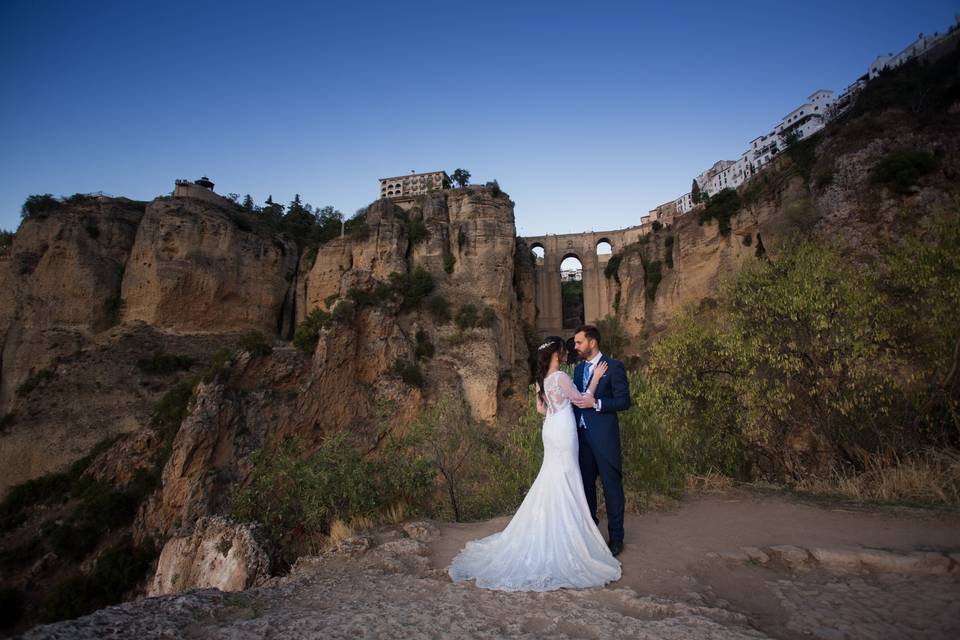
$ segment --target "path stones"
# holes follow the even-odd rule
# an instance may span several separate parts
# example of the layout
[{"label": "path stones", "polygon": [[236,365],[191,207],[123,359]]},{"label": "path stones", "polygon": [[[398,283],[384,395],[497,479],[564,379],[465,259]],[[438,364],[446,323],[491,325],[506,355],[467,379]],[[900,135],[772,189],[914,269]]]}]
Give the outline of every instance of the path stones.
[{"label": "path stones", "polygon": [[771,560],[783,563],[792,570],[808,569],[817,566],[836,571],[853,571],[870,570],[875,572],[920,575],[941,575],[960,574],[960,552],[921,551],[901,552],[855,546],[820,546],[807,548],[791,545],[775,545],[767,548],[743,547],[735,550],[706,553],[707,558],[736,562],[754,562],[765,565]]},{"label": "path stones", "polygon": [[806,549],[791,545],[777,545],[765,548],[766,553],[772,558],[787,564],[790,568],[795,569],[801,567],[809,559],[810,555]]}]

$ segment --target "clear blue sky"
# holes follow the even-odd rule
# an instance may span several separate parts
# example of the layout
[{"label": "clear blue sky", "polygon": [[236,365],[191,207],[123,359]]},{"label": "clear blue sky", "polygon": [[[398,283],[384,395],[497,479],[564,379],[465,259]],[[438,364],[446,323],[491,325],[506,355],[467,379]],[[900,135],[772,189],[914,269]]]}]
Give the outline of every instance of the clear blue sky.
[{"label": "clear blue sky", "polygon": [[287,203],[296,192],[313,205],[332,205],[348,214],[378,197],[378,178],[416,171],[468,168],[477,183],[496,178],[515,201],[519,233],[529,235],[618,228],[638,223],[645,211],[688,190],[692,177],[720,158],[736,159],[752,137],[765,132],[816,88],[840,90],[864,72],[876,55],[901,49],[922,32],[944,31],[960,7],[948,1],[778,2],[470,3],[367,2],[90,2],[2,0],[0,10],[0,228],[16,229],[21,204],[29,194],[103,191],[145,200],[170,192],[176,178],[212,177],[220,193],[236,192]]}]

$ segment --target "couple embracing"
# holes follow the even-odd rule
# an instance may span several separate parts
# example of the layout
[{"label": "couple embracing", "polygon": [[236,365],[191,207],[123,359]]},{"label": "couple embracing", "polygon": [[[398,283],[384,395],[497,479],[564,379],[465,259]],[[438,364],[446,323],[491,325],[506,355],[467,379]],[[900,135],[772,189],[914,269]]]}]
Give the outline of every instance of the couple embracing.
[{"label": "couple embracing", "polygon": [[[594,325],[584,325],[575,332],[574,345],[580,360],[572,380],[559,366],[567,360],[565,341],[553,335],[538,347],[537,360],[537,409],[545,417],[542,428],[544,455],[540,471],[505,530],[468,542],[447,568],[454,582],[475,578],[477,587],[506,591],[547,591],[562,588],[596,587],[621,578],[621,563],[614,557],[622,551],[624,534],[624,493],[622,483],[621,446],[617,414],[630,406],[629,386],[623,363],[601,354],[599,332]],[[605,542],[598,527],[596,481],[598,474],[602,481],[608,519],[609,542]]]}]

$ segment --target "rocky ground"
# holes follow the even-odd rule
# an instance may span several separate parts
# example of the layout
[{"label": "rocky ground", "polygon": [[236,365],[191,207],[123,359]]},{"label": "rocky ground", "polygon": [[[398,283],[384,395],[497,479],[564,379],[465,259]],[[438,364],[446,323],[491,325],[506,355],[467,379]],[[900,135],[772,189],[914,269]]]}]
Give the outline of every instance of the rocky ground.
[{"label": "rocky ground", "polygon": [[672,508],[628,517],[623,579],[604,588],[536,593],[502,593],[478,589],[470,583],[452,584],[443,569],[465,541],[501,529],[510,518],[465,524],[422,523],[388,528],[347,541],[327,555],[300,559],[289,574],[243,592],[225,593],[213,588],[142,599],[101,610],[79,619],[34,628],[22,638],[231,638],[385,637],[756,638],[954,638],[960,634],[960,514],[908,509],[853,508],[803,502],[779,496],[739,491],[690,497]]}]

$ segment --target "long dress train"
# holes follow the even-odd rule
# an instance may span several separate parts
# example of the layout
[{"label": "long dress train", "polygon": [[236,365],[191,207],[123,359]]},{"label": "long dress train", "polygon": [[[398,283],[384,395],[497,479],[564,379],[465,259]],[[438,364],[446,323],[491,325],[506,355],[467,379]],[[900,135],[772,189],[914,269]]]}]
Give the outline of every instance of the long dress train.
[{"label": "long dress train", "polygon": [[544,380],[547,413],[542,428],[544,458],[537,476],[508,525],[501,531],[477,540],[469,541],[451,562],[447,572],[455,582],[475,578],[477,587],[506,591],[546,591],[562,588],[582,588],[600,586],[621,578],[621,563],[612,555],[591,516],[584,492],[578,460],[578,438],[570,399],[582,396],[565,372],[556,371]]}]

